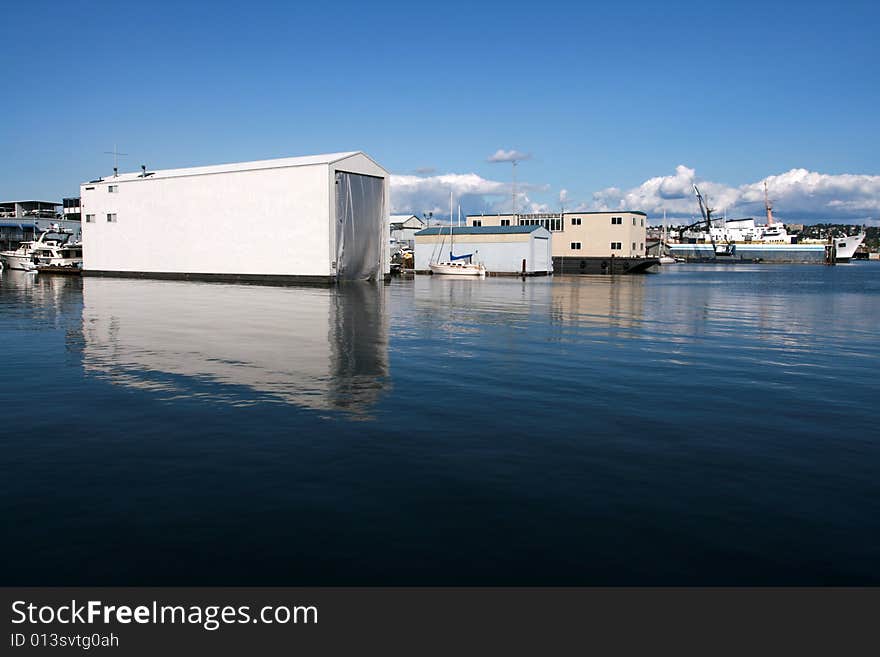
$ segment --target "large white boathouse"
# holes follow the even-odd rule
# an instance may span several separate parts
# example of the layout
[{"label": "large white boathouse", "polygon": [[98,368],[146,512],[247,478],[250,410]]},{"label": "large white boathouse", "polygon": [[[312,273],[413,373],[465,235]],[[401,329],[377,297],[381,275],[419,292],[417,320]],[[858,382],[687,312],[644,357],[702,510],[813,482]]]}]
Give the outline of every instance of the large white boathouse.
[{"label": "large white boathouse", "polygon": [[389,173],[361,151],[178,169],[154,170],[143,167],[141,172],[120,174],[81,184],[81,208],[85,275],[98,275],[232,280],[325,282],[382,278],[390,272],[388,236]]}]

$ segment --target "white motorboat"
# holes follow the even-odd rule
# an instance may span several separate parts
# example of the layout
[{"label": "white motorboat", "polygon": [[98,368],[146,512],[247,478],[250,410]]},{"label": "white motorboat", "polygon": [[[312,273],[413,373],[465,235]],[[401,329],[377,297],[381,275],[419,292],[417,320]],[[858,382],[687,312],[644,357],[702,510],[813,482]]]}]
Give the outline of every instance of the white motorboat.
[{"label": "white motorboat", "polygon": [[666,265],[675,264],[679,261],[675,258],[667,255],[664,255],[659,258],[659,263],[662,265]]},{"label": "white motorboat", "polygon": [[22,242],[17,249],[13,250],[0,252],[0,262],[7,268],[11,270],[26,270],[27,265],[33,264],[33,241]]},{"label": "white motorboat", "polygon": [[[0,252],[0,260],[8,269],[28,271],[35,269],[35,255],[38,251],[43,253],[43,257],[56,258],[67,261],[74,260],[69,251],[65,258],[58,251],[69,246],[68,242],[72,235],[72,231],[61,229],[54,225],[50,229],[42,232],[37,240],[22,242],[17,249]],[[81,244],[78,248],[80,264],[82,260]]]},{"label": "white motorboat", "polygon": [[43,268],[60,268],[81,269],[83,261],[82,247],[82,243],[72,243],[59,246],[41,246],[35,249],[33,253],[33,263],[38,269]]}]

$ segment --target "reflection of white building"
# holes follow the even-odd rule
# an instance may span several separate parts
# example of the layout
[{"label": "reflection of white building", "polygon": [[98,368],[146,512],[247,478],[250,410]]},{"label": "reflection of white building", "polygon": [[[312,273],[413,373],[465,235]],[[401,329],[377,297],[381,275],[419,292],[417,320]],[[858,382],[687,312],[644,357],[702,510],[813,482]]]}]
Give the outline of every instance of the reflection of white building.
[{"label": "reflection of white building", "polygon": [[83,280],[83,360],[85,372],[121,384],[176,395],[209,395],[212,401],[239,404],[278,401],[316,409],[339,409],[363,414],[379,399],[388,381],[388,330],[383,287],[367,284],[351,284],[336,289],[217,285],[164,281],[140,281],[87,278]]}]

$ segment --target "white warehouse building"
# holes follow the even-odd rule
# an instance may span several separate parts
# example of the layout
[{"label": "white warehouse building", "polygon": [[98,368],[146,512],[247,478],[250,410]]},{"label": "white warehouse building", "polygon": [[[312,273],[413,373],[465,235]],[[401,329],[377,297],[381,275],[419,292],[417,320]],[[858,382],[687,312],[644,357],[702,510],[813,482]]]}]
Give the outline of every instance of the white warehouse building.
[{"label": "white warehouse building", "polygon": [[99,275],[246,281],[328,282],[380,278],[390,274],[388,235],[389,173],[361,151],[187,168],[122,174],[81,184],[84,275]]},{"label": "white warehouse building", "polygon": [[552,249],[552,237],[549,231],[538,225],[523,226],[470,226],[454,227],[444,226],[427,228],[415,234],[415,256],[414,267],[417,272],[430,272],[431,262],[448,260],[450,255],[458,257],[470,254],[473,262],[483,264],[489,274],[512,275],[524,274],[531,275],[545,275],[553,272]]}]

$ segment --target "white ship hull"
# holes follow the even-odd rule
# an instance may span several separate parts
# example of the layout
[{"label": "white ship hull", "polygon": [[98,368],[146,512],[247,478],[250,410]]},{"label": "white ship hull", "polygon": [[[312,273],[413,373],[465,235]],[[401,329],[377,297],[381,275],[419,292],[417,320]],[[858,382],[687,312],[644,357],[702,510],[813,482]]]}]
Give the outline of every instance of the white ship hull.
[{"label": "white ship hull", "polygon": [[852,258],[859,247],[864,241],[866,237],[866,233],[862,233],[856,236],[849,236],[845,238],[839,238],[835,239],[835,244],[837,252],[837,261],[848,261]]},{"label": "white ship hull", "polygon": [[[774,263],[826,263],[829,258],[830,245],[824,242],[810,243],[780,244],[755,242],[745,243],[718,243],[715,248],[711,243],[671,243],[667,246],[673,256],[683,257],[689,260],[708,260],[720,262],[755,261]],[[836,262],[848,262],[865,239],[865,234],[840,238],[835,238]],[[728,252],[722,255],[717,252],[722,249]]]},{"label": "white ship hull", "polygon": [[5,268],[12,270],[19,270],[28,271],[34,268],[33,259],[31,255],[17,255],[11,252],[2,252],[0,255],[0,261],[2,261]]}]

